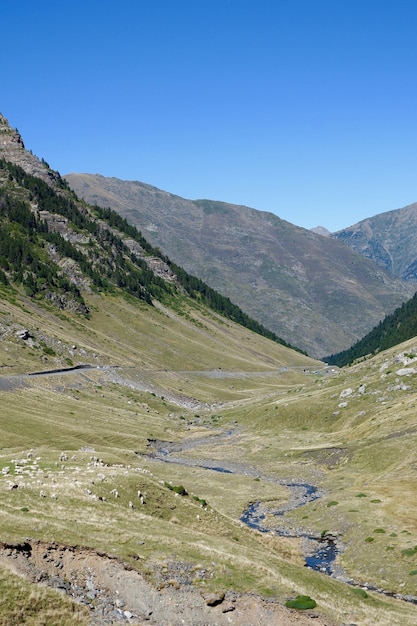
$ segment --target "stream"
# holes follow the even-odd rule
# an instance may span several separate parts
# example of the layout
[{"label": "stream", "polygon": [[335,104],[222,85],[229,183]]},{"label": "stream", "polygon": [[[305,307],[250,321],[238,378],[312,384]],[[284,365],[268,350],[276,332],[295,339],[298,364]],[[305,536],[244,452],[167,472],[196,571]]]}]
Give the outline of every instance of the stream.
[{"label": "stream", "polygon": [[[340,550],[333,536],[329,535],[318,537],[298,529],[289,529],[283,521],[281,526],[272,528],[266,524],[265,519],[268,514],[277,517],[283,517],[286,513],[316,500],[322,495],[314,485],[299,482],[281,481],[268,476],[263,476],[264,479],[286,487],[290,490],[290,500],[277,509],[269,509],[260,501],[250,503],[239,519],[249,527],[264,533],[274,533],[280,536],[305,539],[309,549],[305,559],[306,567],[334,576],[333,564]],[[188,444],[177,444],[155,440],[149,440],[149,444],[157,451],[151,453],[150,456],[163,462],[192,466],[223,473],[252,475],[259,478],[259,472],[247,466],[240,464],[227,463],[221,464],[217,461],[185,459],[174,455],[186,449],[190,449],[214,439],[218,440],[232,435],[230,431],[221,435],[194,441]]]},{"label": "stream", "polygon": [[236,433],[229,431],[218,435],[177,443],[152,439],[148,441],[148,445],[154,449],[148,456],[163,462],[198,467],[209,470],[224,473],[247,475],[287,487],[290,492],[290,499],[279,508],[270,508],[260,500],[250,504],[241,515],[240,520],[248,526],[263,533],[274,533],[280,536],[300,539],[304,539],[305,566],[311,569],[335,578],[352,586],[359,587],[417,605],[417,596],[405,595],[385,590],[369,583],[362,584],[348,577],[338,565],[336,572],[335,560],[343,548],[342,544],[331,533],[326,533],[322,536],[315,536],[299,528],[288,527],[283,519],[282,524],[275,527],[269,526],[265,520],[267,516],[283,518],[285,514],[320,498],[324,494],[315,486],[308,483],[293,481],[282,481],[266,475],[260,475],[256,469],[245,464],[229,462],[219,463],[219,461],[197,460],[172,455],[186,450],[190,450],[200,445],[225,439]]},{"label": "stream", "polygon": [[305,556],[305,565],[310,568],[330,575],[334,575],[334,573],[332,565],[340,551],[336,544],[335,538],[327,534],[320,538],[300,530],[292,530],[283,526],[273,529],[264,523],[267,514],[272,515],[277,517],[282,516],[288,511],[295,509],[319,498],[316,487],[307,483],[279,483],[291,490],[302,494],[302,499],[297,498],[297,502],[292,504],[292,506],[285,505],[281,508],[277,509],[266,509],[262,502],[256,502],[249,505],[240,518],[240,520],[252,528],[264,533],[274,533],[280,536],[295,538],[301,538],[309,541],[309,545],[315,545],[312,554]]}]

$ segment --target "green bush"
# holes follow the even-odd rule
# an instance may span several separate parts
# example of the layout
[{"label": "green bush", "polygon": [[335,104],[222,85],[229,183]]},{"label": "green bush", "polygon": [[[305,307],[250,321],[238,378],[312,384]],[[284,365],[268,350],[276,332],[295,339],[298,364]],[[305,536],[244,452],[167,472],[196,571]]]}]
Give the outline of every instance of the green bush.
[{"label": "green bush", "polygon": [[351,591],[356,595],[357,595],[365,599],[369,597],[367,592],[363,589],[359,588],[355,588]]},{"label": "green bush", "polygon": [[185,488],[181,485],[176,486],[171,484],[167,482],[165,482],[164,485],[165,487],[174,492],[182,496],[186,496],[189,494],[188,493]]},{"label": "green bush", "polygon": [[288,600],[285,605],[287,608],[291,608],[301,610],[313,609],[317,606],[316,602],[312,598],[308,596],[303,595],[299,595],[294,599]]},{"label": "green bush", "polygon": [[203,507],[207,506],[207,501],[205,499],[201,498],[197,497],[199,496],[194,495],[193,498],[195,501],[199,503]]}]

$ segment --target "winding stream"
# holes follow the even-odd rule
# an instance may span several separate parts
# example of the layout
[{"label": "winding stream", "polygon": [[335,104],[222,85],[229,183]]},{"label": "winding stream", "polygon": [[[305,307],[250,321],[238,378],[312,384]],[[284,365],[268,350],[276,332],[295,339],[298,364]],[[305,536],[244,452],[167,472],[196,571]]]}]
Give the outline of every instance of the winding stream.
[{"label": "winding stream", "polygon": [[282,481],[266,475],[261,476],[257,470],[247,465],[229,462],[221,464],[217,461],[201,460],[179,457],[172,454],[192,449],[200,445],[224,439],[236,433],[230,431],[217,435],[179,443],[156,440],[149,440],[149,446],[155,450],[149,453],[150,457],[164,462],[197,467],[218,472],[245,475],[252,475],[286,487],[290,490],[290,500],[278,508],[270,508],[260,500],[250,504],[241,515],[240,520],[250,527],[264,533],[274,533],[280,536],[302,539],[306,540],[305,559],[305,566],[338,579],[355,587],[359,586],[378,593],[412,603],[417,605],[417,596],[405,595],[388,591],[368,583],[364,585],[346,576],[339,565],[335,573],[335,561],[343,546],[333,535],[315,536],[299,528],[295,529],[287,527],[284,523],[273,528],[266,521],[267,516],[283,517],[285,513],[296,509],[320,498],[324,494],[315,486],[308,483],[292,481]]},{"label": "winding stream", "polygon": [[[322,495],[314,485],[306,483],[281,481],[268,476],[263,476],[264,479],[286,487],[290,490],[290,500],[277,509],[269,509],[260,501],[251,503],[241,515],[240,520],[250,527],[264,533],[276,533],[277,535],[295,538],[302,538],[308,541],[308,545],[314,547],[305,558],[306,567],[334,576],[333,564],[340,550],[336,544],[334,537],[330,536],[319,537],[306,533],[299,529],[293,530],[286,527],[284,523],[280,527],[272,528],[264,521],[267,515],[283,517],[286,513],[316,500]],[[190,449],[207,442],[229,437],[232,433],[229,431],[218,436],[196,440],[183,444],[177,444],[150,439],[149,443],[155,450],[149,456],[164,462],[199,467],[205,469],[224,473],[254,475],[254,477],[259,476],[259,472],[249,467],[230,463],[220,464],[216,461],[186,459],[173,455],[186,449]]]},{"label": "winding stream", "polygon": [[299,493],[300,491],[304,493],[302,501],[299,501],[291,506],[285,505],[281,508],[273,510],[265,510],[264,504],[260,501],[250,504],[239,519],[250,527],[266,533],[275,533],[280,536],[284,536],[294,538],[302,538],[308,540],[314,547],[312,554],[305,556],[305,565],[310,568],[330,575],[334,574],[332,565],[340,551],[336,544],[335,540],[332,536],[326,535],[320,538],[300,530],[291,530],[284,527],[273,529],[264,523],[267,514],[275,516],[282,516],[288,511],[302,506],[319,498],[316,487],[307,483],[281,483],[289,489]]}]

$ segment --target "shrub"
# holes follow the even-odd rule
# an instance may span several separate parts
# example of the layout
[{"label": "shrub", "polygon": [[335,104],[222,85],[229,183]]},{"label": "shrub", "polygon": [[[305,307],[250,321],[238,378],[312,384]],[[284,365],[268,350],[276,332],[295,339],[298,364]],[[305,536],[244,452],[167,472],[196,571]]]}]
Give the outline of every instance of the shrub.
[{"label": "shrub", "polygon": [[186,496],[189,494],[188,493],[185,488],[181,485],[175,486],[176,485],[172,485],[167,482],[165,482],[164,485],[165,487],[178,494],[182,496]]},{"label": "shrub", "polygon": [[354,594],[359,596],[365,599],[369,597],[367,592],[364,589],[360,588],[354,588],[352,590]]},{"label": "shrub", "polygon": [[330,501],[327,505],[327,507],[330,507],[338,505],[340,503],[337,501]]},{"label": "shrub", "polygon": [[303,595],[299,595],[294,599],[288,600],[285,605],[287,608],[291,608],[301,610],[313,609],[317,606],[316,602],[312,598],[308,596]]},{"label": "shrub", "polygon": [[201,498],[197,497],[199,496],[194,495],[193,498],[195,501],[199,503],[203,507],[207,506],[207,501],[205,499]]}]

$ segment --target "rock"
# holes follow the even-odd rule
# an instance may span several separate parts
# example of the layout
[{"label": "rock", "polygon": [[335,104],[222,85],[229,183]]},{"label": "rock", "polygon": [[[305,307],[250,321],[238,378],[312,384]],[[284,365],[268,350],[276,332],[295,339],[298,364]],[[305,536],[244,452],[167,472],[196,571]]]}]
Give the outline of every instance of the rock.
[{"label": "rock", "polygon": [[347,388],[341,392],[339,397],[342,398],[348,397],[348,396],[352,395],[353,391],[353,389],[351,388]]},{"label": "rock", "polygon": [[398,376],[406,376],[410,375],[415,374],[417,373],[417,369],[413,368],[402,368],[396,372]]},{"label": "rock", "polygon": [[39,177],[50,185],[58,183],[60,177],[58,173],[50,170],[46,163],[41,161],[38,157],[25,149],[24,143],[22,138],[18,131],[10,126],[7,119],[0,113],[0,155],[7,160],[12,162],[21,167],[29,174]]},{"label": "rock", "polygon": [[207,605],[212,607],[217,606],[222,603],[225,597],[225,592],[214,592],[210,593],[203,593],[202,596],[205,601]]}]

